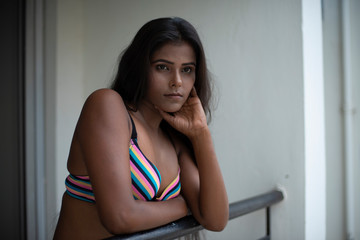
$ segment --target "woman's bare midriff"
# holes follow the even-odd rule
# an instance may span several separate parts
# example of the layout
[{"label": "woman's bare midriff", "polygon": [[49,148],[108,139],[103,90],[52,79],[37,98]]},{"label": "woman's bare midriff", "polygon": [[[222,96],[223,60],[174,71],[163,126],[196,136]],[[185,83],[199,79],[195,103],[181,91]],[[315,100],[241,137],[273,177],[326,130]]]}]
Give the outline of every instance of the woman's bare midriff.
[{"label": "woman's bare midriff", "polygon": [[58,225],[53,239],[103,239],[112,236],[104,227],[100,221],[100,220],[95,204],[81,201],[72,197],[65,193],[64,193],[62,201],[62,206],[58,222]]}]

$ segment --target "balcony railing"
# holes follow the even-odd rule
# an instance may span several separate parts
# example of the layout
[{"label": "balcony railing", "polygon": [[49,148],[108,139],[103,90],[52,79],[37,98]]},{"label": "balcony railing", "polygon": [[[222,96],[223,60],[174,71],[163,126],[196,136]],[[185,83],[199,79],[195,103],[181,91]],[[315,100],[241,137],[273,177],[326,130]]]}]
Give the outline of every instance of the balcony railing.
[{"label": "balcony railing", "polygon": [[[117,235],[107,239],[112,240],[118,240],[122,239],[133,240],[140,240],[159,239],[161,240],[179,238],[177,237],[185,236],[189,234],[196,233],[204,228],[196,221],[194,217],[190,215],[168,224],[157,228],[132,234],[122,235]],[[270,221],[270,207],[275,204],[283,200],[284,196],[282,192],[278,190],[275,190],[270,192],[232,203],[229,206],[229,220],[236,218],[261,209],[266,208],[266,235],[261,240],[270,239],[271,234]]]}]

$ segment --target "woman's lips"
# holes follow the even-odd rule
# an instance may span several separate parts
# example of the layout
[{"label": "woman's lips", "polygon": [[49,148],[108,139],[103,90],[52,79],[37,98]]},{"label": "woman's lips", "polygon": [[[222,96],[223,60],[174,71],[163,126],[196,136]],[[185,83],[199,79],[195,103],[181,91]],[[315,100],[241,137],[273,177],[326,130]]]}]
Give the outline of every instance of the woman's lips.
[{"label": "woman's lips", "polygon": [[178,93],[171,93],[167,94],[164,94],[165,97],[173,99],[181,99],[183,97],[182,94]]}]

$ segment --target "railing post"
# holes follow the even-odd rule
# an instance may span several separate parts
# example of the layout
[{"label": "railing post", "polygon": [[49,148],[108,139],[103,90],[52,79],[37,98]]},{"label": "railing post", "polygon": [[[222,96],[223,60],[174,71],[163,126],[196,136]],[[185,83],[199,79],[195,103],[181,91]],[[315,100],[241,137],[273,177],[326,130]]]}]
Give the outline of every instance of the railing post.
[{"label": "railing post", "polygon": [[266,237],[267,235],[269,240],[271,237],[271,220],[270,211],[270,207],[267,207],[266,210]]}]

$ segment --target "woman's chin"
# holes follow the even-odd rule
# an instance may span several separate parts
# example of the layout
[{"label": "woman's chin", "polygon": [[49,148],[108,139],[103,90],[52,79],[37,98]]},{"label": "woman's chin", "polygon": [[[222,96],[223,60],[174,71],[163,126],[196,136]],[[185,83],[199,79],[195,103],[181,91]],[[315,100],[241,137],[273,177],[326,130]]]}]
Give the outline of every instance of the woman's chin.
[{"label": "woman's chin", "polygon": [[169,108],[171,107],[167,108],[164,110],[165,112],[173,114],[177,112],[182,108],[180,107],[175,107],[177,108],[173,107]]}]

